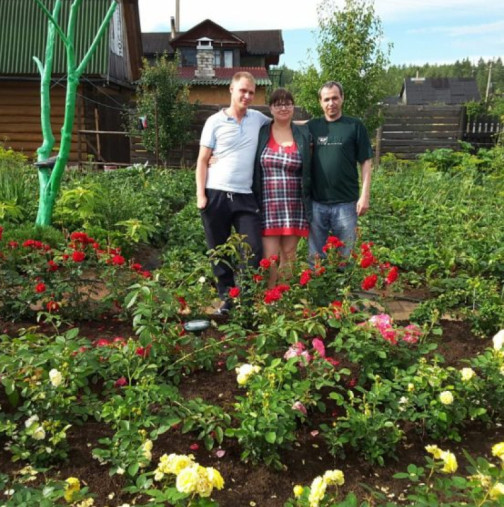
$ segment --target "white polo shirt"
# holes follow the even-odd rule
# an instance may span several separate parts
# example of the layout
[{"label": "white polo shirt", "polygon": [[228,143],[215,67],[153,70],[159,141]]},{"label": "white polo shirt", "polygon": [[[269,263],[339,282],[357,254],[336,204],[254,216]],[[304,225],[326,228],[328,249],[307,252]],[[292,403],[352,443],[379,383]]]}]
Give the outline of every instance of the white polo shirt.
[{"label": "white polo shirt", "polygon": [[208,167],[206,188],[239,193],[252,193],[252,185],[255,155],[257,147],[259,130],[264,124],[269,123],[272,119],[258,111],[249,108],[239,124],[235,118],[229,116],[222,110],[209,117],[203,128],[199,145],[212,149],[217,162]]}]

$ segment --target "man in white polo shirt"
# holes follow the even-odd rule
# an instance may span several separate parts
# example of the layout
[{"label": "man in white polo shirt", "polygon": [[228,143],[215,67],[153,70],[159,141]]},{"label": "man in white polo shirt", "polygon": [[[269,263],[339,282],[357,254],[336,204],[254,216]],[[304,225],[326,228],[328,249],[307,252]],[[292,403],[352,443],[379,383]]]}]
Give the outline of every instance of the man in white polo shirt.
[{"label": "man in white polo shirt", "polygon": [[[238,234],[246,235],[246,241],[250,246],[253,254],[252,263],[257,266],[262,256],[261,219],[258,205],[252,192],[253,167],[259,132],[262,125],[272,120],[257,110],[248,109],[255,95],[255,80],[249,72],[238,72],[233,77],[230,87],[231,99],[230,106],[209,117],[206,122],[202,131],[196,170],[197,206],[200,210],[208,246],[211,249],[226,242],[231,233],[233,226]],[[228,293],[230,288],[235,285],[233,270],[228,264],[222,262],[212,267],[217,280],[217,287],[222,304],[216,313],[224,314],[229,312],[231,305]],[[211,157],[213,162],[210,167],[209,162]]]}]

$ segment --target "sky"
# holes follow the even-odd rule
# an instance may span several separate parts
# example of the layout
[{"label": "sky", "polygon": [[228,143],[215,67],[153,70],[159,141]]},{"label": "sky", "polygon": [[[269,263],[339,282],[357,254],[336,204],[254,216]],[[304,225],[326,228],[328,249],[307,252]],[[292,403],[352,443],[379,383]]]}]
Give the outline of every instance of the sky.
[{"label": "sky", "polygon": [[[481,57],[486,60],[504,58],[504,0],[485,0],[480,2],[473,0],[374,0],[375,14],[380,18],[384,37],[381,45],[394,44],[389,57],[392,64],[410,64],[414,65],[450,63],[467,58],[475,62]],[[280,64],[299,71],[310,63],[317,64],[316,35],[318,24],[317,7],[322,2],[317,0],[255,0],[251,2],[240,2],[236,0],[180,0],[180,30],[185,31],[206,19],[210,19],[229,31],[275,29],[282,30],[285,52],[280,58]],[[139,0],[142,32],[170,31],[170,19],[176,13],[176,0]],[[325,4],[330,3],[341,8],[345,0],[325,0]]]}]

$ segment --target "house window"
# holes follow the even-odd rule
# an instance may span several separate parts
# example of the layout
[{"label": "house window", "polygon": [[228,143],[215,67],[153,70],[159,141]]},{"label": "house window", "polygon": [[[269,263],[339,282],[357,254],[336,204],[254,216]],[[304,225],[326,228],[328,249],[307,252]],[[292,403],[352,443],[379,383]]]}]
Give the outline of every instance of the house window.
[{"label": "house window", "polygon": [[215,50],[214,53],[214,66],[218,67],[233,68],[233,50],[229,51]]},{"label": "house window", "polygon": [[227,68],[232,68],[233,66],[233,52],[231,51],[224,51],[224,67]]},{"label": "house window", "polygon": [[197,65],[196,56],[196,49],[190,48],[181,48],[180,60],[182,68],[183,67],[192,67]]}]

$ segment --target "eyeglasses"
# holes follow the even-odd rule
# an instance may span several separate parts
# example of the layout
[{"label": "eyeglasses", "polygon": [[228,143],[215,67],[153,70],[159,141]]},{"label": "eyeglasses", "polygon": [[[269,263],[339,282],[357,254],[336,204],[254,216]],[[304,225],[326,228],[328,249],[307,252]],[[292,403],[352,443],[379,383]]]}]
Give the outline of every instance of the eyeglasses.
[{"label": "eyeglasses", "polygon": [[275,104],[271,106],[276,110],[280,110],[283,109],[290,110],[294,108],[294,105],[292,104]]}]

